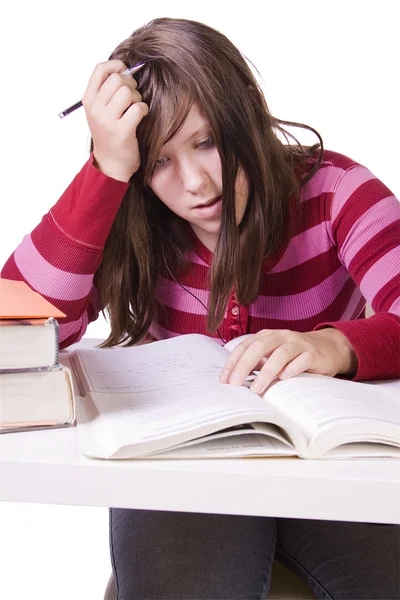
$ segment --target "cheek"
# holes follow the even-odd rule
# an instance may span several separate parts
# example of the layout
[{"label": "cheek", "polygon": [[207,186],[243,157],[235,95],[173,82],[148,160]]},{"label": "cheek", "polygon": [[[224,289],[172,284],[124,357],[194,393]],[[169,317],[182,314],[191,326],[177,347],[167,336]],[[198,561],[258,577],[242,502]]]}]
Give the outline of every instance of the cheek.
[{"label": "cheek", "polygon": [[209,171],[212,175],[213,181],[217,183],[222,182],[222,169],[221,160],[217,148],[214,148],[212,152],[210,152]]},{"label": "cheek", "polygon": [[235,199],[237,218],[238,224],[240,223],[243,217],[247,204],[249,192],[249,187],[248,180],[246,175],[242,169],[240,169],[236,179],[235,186]]},{"label": "cheek", "polygon": [[154,176],[149,185],[150,188],[163,204],[176,214],[183,216],[181,202],[180,203],[181,193],[175,177],[171,176],[171,172],[167,173],[169,169],[165,169],[165,172],[161,172]]},{"label": "cheek", "polygon": [[160,200],[168,205],[168,198],[171,194],[170,193],[172,183],[166,169],[163,173],[161,169],[160,171],[154,175],[150,183],[149,187]]},{"label": "cheek", "polygon": [[235,185],[236,201],[239,205],[243,205],[246,206],[248,198],[249,192],[249,185],[248,180],[246,175],[241,168],[236,179]]},{"label": "cheek", "polygon": [[235,189],[236,193],[238,196],[247,198],[248,193],[249,189],[248,180],[246,175],[242,169],[240,169],[237,176],[235,184]]}]

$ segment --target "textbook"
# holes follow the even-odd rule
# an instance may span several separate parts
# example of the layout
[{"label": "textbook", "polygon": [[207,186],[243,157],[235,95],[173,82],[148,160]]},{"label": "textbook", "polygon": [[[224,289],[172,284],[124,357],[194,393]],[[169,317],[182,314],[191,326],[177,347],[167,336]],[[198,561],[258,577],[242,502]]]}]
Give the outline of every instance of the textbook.
[{"label": "textbook", "polygon": [[261,398],[247,387],[219,383],[218,377],[233,344],[223,347],[209,337],[198,334],[190,334],[129,348],[78,349],[70,353],[70,363],[75,375],[81,398],[78,402],[78,435],[81,453],[87,457],[107,459],[168,458],[198,459],[210,458],[293,456],[311,459],[329,458],[400,457],[400,398],[398,381],[385,385],[372,385],[319,375],[303,374],[288,380],[275,380]]},{"label": "textbook", "polygon": [[22,281],[16,281],[0,278],[0,433],[6,433],[65,426],[75,423],[75,406],[71,374],[69,370],[61,367],[59,363],[58,321],[55,319],[66,316]]},{"label": "textbook", "polygon": [[0,372],[23,370],[47,370],[58,365],[58,321],[51,317],[47,319],[0,319]]},{"label": "textbook", "polygon": [[71,372],[66,368],[59,367],[49,370],[2,373],[0,377],[0,433],[7,433],[48,428],[61,427],[73,424],[75,420],[75,401],[73,391]]},{"label": "textbook", "polygon": [[58,323],[56,318],[65,317],[65,315],[40,295],[32,290],[25,282],[0,278],[0,372],[17,370],[40,369],[50,369],[58,365]]}]

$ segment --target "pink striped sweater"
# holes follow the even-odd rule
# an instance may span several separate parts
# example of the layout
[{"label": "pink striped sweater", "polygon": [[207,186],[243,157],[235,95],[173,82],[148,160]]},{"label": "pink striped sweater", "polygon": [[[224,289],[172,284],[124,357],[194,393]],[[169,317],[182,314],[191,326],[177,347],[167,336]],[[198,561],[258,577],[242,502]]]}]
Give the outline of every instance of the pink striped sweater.
[{"label": "pink striped sweater", "polygon": [[[233,292],[219,333],[227,341],[243,333],[254,333],[261,329],[279,328],[307,332],[329,325],[336,327],[350,340],[358,356],[356,379],[389,378],[399,376],[400,308],[399,289],[400,285],[400,204],[386,186],[364,167],[345,156],[325,150],[323,164],[301,191],[301,211],[291,240],[273,261],[266,262],[262,270],[258,299],[248,307],[239,306]],[[59,200],[30,235],[26,236],[4,266],[1,276],[12,279],[24,280],[68,315],[60,325],[61,348],[81,339],[89,322],[98,318],[100,301],[92,278],[101,261],[103,248],[116,213],[128,186],[101,173],[93,165],[92,156]],[[156,296],[161,308],[150,332],[156,340],[195,331],[206,335],[206,311],[200,303],[171,279],[159,277]],[[212,255],[196,237],[195,247],[188,255],[187,266],[178,280],[207,306],[209,293],[206,281]],[[365,320],[365,301],[371,305],[376,314]]]}]

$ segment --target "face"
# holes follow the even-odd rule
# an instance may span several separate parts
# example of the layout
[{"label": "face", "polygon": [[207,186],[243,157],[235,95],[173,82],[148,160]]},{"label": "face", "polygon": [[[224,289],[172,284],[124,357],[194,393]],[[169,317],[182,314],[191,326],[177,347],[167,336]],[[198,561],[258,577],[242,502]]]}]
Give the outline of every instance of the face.
[{"label": "face", "polygon": [[[222,173],[220,157],[214,142],[209,123],[194,104],[182,127],[175,136],[163,146],[150,185],[151,189],[166,206],[177,215],[189,222],[196,235],[209,250],[214,250],[220,227],[222,208]],[[249,186],[243,170],[239,170],[235,184],[236,219],[238,225],[243,217],[247,203]]]}]

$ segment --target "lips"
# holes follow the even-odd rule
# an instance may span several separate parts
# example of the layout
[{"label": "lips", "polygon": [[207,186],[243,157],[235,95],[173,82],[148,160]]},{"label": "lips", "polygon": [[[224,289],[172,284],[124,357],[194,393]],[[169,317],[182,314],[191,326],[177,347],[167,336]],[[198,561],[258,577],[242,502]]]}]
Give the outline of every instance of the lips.
[{"label": "lips", "polygon": [[222,196],[219,196],[213,199],[212,199],[205,203],[199,204],[193,208],[195,214],[202,220],[209,220],[220,219],[222,211]]},{"label": "lips", "polygon": [[211,206],[215,204],[219,201],[221,200],[221,195],[217,197],[208,201],[208,202],[196,205],[194,208],[199,209],[200,209]]}]

